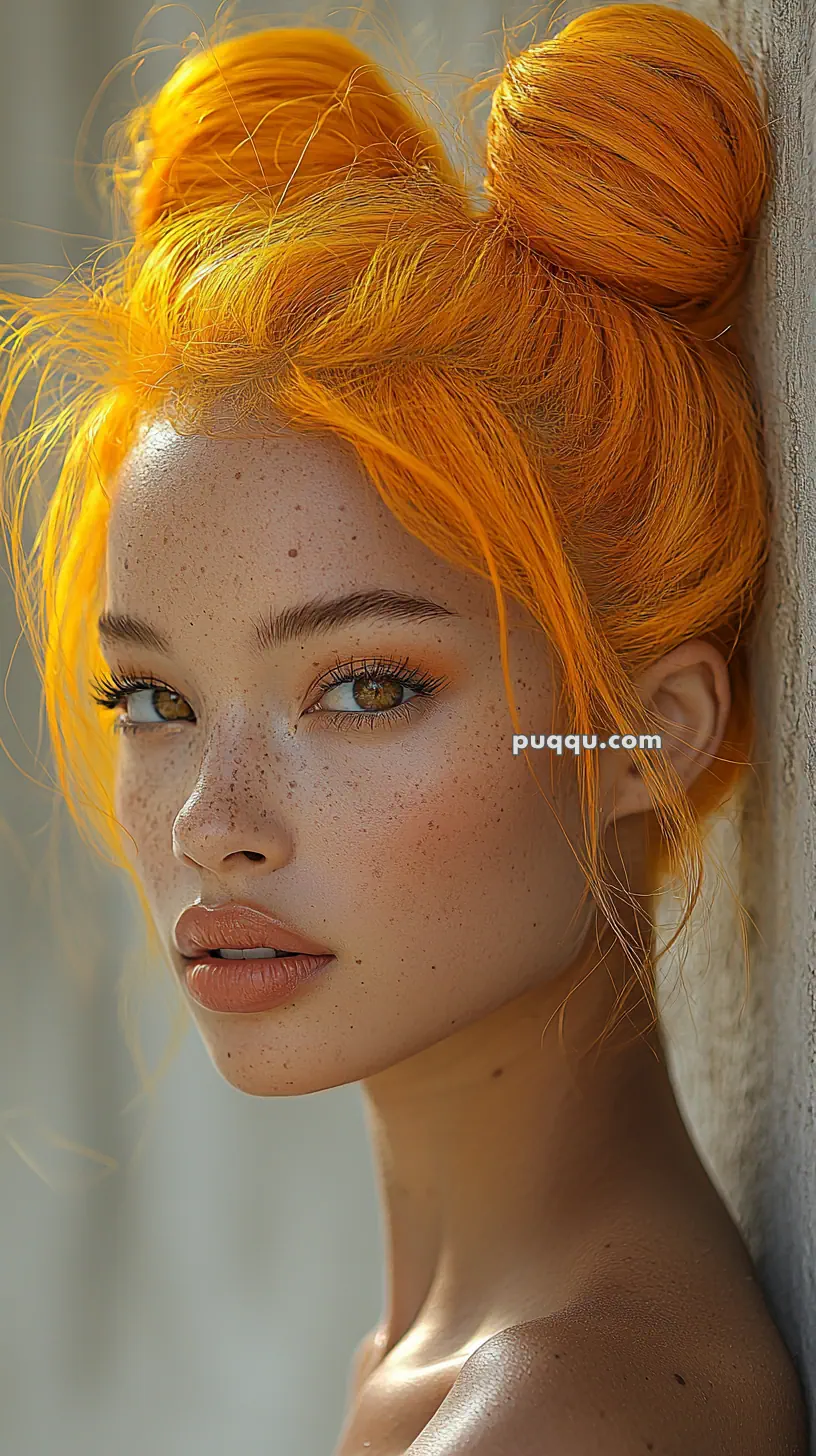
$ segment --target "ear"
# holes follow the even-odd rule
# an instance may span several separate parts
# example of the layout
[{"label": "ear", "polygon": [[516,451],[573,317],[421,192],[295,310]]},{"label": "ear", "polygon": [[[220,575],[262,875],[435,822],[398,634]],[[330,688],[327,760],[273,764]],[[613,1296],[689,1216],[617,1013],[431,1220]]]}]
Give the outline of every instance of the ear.
[{"label": "ear", "polygon": [[[648,719],[648,727],[643,731],[661,734],[661,748],[648,750],[668,757],[687,790],[716,754],[721,744],[731,704],[730,684],[727,663],[716,647],[701,639],[694,639],[676,648],[646,670],[636,682]],[[609,775],[604,793],[605,825],[648,810],[653,802],[630,751],[616,750],[605,756],[604,767]]]}]

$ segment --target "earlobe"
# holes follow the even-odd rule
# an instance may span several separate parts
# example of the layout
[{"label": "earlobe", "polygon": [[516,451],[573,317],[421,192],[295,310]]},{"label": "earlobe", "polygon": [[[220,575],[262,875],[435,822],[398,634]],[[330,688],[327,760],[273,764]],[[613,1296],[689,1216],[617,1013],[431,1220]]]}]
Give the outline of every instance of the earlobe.
[{"label": "earlobe", "polygon": [[[641,675],[636,684],[644,706],[644,734],[659,734],[661,743],[646,751],[659,753],[671,763],[687,791],[716,755],[721,745],[731,705],[731,693],[727,663],[717,648],[702,638],[685,643],[664,656]],[[605,825],[633,814],[647,811],[653,804],[637,760],[630,749],[620,754],[608,786],[610,806]]]}]

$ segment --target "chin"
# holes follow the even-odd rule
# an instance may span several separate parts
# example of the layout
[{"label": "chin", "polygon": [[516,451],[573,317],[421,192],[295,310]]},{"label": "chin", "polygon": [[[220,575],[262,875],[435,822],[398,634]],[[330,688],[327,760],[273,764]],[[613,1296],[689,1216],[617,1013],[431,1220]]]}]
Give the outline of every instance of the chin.
[{"label": "chin", "polygon": [[197,1009],[192,1017],[215,1069],[230,1086],[250,1096],[263,1097],[302,1096],[361,1081],[378,1069],[369,1058],[356,1057],[338,1038],[336,1010],[331,1032],[336,1040],[330,1043],[323,1028],[317,1028],[311,1019],[308,1028],[300,1026],[295,1034],[271,1026],[274,1013],[247,1014],[238,1018]]},{"label": "chin", "polygon": [[394,1041],[377,1037],[377,1026],[366,1026],[359,1004],[344,1012],[334,996],[322,1014],[290,1003],[285,1012],[271,1011],[238,1015],[213,1012],[196,1006],[191,1014],[214,1068],[236,1090],[258,1097],[300,1096],[361,1082],[427,1050],[452,1033],[449,1020],[443,1033],[439,1027],[414,1027],[412,1039]]}]

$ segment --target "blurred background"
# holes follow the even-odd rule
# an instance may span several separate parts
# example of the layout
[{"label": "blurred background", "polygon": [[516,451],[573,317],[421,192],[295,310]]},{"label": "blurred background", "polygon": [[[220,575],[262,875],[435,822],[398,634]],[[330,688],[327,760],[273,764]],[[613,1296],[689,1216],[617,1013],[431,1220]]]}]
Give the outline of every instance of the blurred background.
[{"label": "blurred background", "polygon": [[[0,968],[0,1456],[225,1456],[330,1456],[342,1424],[352,1351],[382,1313],[382,1230],[358,1087],[289,1099],[251,1099],[222,1082],[195,1034],[189,1032],[150,1106],[144,1101],[117,1013],[118,978],[138,914],[120,875],[95,861],[53,799],[33,668],[5,578],[0,579],[0,658],[6,680],[0,722],[2,960]],[[746,1234],[777,1319],[810,1389],[816,1365],[814,1055],[816,1040],[814,849],[812,736],[813,566],[804,543],[813,540],[815,360],[813,26],[808,3],[716,4],[691,6],[736,45],[750,44],[761,54],[771,96],[781,181],[764,225],[748,307],[779,511],[769,601],[757,665],[763,714],[761,816],[756,788],[724,818],[711,841],[756,918],[753,990],[746,1001],[740,942],[729,896],[715,895],[712,926],[684,968],[687,1000],[667,981],[663,996],[678,1095],[699,1147]],[[81,261],[104,237],[105,219],[79,194],[74,148],[96,96],[85,147],[86,163],[99,159],[104,128],[133,104],[131,65],[111,75],[140,39],[166,43],[139,74],[140,95],[158,86],[180,57],[179,45],[214,19],[213,3],[147,8],[136,0],[0,0],[0,267],[60,271]],[[396,0],[365,6],[371,21],[356,37],[385,66],[395,62],[378,44],[378,26],[405,46],[424,84],[439,95],[500,64],[502,31],[536,16],[539,39],[552,11],[484,0]],[[167,1041],[169,1001],[147,998],[141,1029],[149,1066],[156,1067]],[[353,7],[270,11],[269,23],[346,24]],[[588,6],[558,7],[564,21]],[[519,42],[538,38],[529,23]]]}]

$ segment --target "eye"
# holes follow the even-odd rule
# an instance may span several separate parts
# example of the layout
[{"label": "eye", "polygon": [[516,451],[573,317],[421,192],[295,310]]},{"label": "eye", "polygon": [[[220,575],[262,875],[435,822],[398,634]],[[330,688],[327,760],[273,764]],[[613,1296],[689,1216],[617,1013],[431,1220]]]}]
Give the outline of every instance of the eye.
[{"label": "eye", "polygon": [[[192,711],[184,698],[159,679],[148,676],[134,677],[113,672],[109,677],[95,678],[91,684],[93,701],[103,708],[114,710],[122,704],[135,700],[135,707],[129,707],[127,712],[119,715],[114,723],[114,732],[128,733],[163,724],[194,721],[183,710]],[[150,717],[151,711],[159,716]]]},{"label": "eye", "polygon": [[374,678],[369,675],[359,675],[324,691],[321,700],[321,711],[390,710],[417,695],[419,690],[410,687],[394,677],[382,679]]},{"label": "eye", "polygon": [[371,727],[384,721],[390,722],[408,718],[420,708],[419,698],[431,699],[445,684],[445,680],[409,667],[406,659],[398,662],[375,659],[356,663],[336,664],[331,673],[317,685],[324,687],[318,700],[305,714],[316,715],[340,727]]}]

